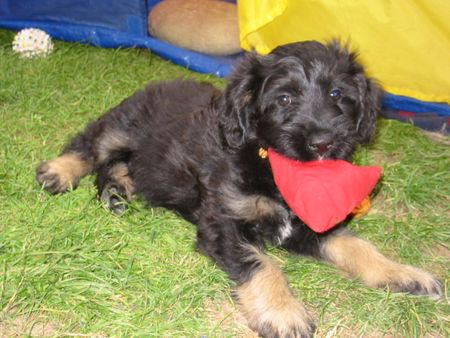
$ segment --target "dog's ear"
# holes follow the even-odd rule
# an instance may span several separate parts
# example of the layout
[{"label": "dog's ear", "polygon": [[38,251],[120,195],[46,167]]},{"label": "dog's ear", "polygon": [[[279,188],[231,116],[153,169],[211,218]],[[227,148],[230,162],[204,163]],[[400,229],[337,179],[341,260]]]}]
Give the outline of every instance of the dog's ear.
[{"label": "dog's ear", "polygon": [[357,134],[358,138],[361,143],[368,143],[375,132],[376,120],[380,112],[383,93],[383,91],[374,79],[369,78],[365,75],[364,68],[358,61],[358,53],[354,51],[350,51],[349,43],[342,43],[337,39],[333,39],[328,44],[328,48],[334,51],[340,61],[347,65],[350,65],[347,71],[352,75],[356,83],[359,95],[358,109],[359,113],[357,123]]},{"label": "dog's ear", "polygon": [[364,74],[360,73],[355,76],[356,81],[359,93],[359,113],[357,123],[357,134],[361,143],[368,143],[375,132],[376,121],[381,109],[381,105],[383,93],[382,89],[373,79],[367,78]]},{"label": "dog's ear", "polygon": [[225,140],[228,146],[232,148],[239,148],[254,135],[254,120],[256,115],[255,104],[259,90],[264,78],[264,64],[268,62],[271,56],[260,56],[255,53],[249,53],[237,66],[232,73],[229,80],[223,96],[222,105],[222,114],[220,120],[220,125]]}]

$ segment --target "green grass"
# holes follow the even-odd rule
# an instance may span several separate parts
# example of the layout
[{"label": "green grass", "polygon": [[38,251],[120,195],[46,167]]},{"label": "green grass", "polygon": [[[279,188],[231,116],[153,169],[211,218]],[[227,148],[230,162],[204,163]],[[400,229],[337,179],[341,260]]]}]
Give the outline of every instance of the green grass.
[{"label": "green grass", "polygon": [[[223,79],[193,73],[164,61],[145,50],[110,50],[58,42],[54,53],[44,59],[22,60],[11,51],[12,32],[0,31],[0,270],[0,337],[28,336],[151,337],[235,337],[249,334],[230,298],[230,287],[226,277],[211,261],[194,250],[195,228],[172,213],[161,209],[148,209],[139,201],[134,201],[124,216],[117,217],[105,211],[97,200],[92,177],[84,179],[79,188],[68,194],[51,196],[40,189],[34,178],[35,169],[39,162],[57,155],[63,145],[90,120],[143,86],[147,81],[192,77],[224,86]],[[282,251],[270,247],[269,254],[279,261],[297,295],[305,301],[318,320],[318,337],[380,337],[384,335],[403,337],[448,337],[450,311],[447,295],[449,276],[450,146],[432,141],[412,126],[392,121],[380,121],[378,134],[374,144],[357,152],[357,162],[383,165],[384,176],[370,215],[349,225],[360,236],[374,242],[383,252],[397,260],[424,268],[441,279],[446,294],[438,303],[425,298],[388,293],[371,289],[340,276],[333,268],[306,258],[293,257]]]}]

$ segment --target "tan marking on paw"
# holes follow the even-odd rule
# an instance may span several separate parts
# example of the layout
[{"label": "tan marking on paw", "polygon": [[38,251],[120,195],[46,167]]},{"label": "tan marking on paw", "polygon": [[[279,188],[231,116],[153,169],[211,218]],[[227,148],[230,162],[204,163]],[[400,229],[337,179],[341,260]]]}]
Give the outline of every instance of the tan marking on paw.
[{"label": "tan marking on paw", "polygon": [[92,170],[92,165],[81,158],[83,157],[76,153],[66,153],[54,159],[42,163],[38,168],[36,177],[39,183],[44,186],[45,189],[53,193],[58,193],[66,191],[77,186],[80,179]]},{"label": "tan marking on paw", "polygon": [[125,163],[117,163],[110,169],[109,170],[109,174],[112,179],[116,182],[123,188],[125,192],[125,196],[128,201],[131,200],[132,195],[134,191],[134,185],[132,180],[129,176],[129,172],[128,167]]},{"label": "tan marking on paw", "polygon": [[371,244],[363,240],[348,234],[341,235],[332,236],[322,244],[322,251],[327,260],[339,268],[351,277],[355,277],[359,278],[366,284],[373,287],[384,288],[388,288],[395,292],[406,292],[419,295],[427,295],[431,297],[438,297],[442,294],[439,283],[431,274],[414,267],[397,263],[385,257]]},{"label": "tan marking on paw", "polygon": [[260,264],[259,270],[256,271],[249,281],[239,286],[236,291],[239,308],[246,318],[250,327],[264,337],[308,337],[312,336],[315,327],[312,319],[310,315],[303,304],[294,297],[282,272],[270,259],[259,252],[255,252],[253,258],[256,257]]}]

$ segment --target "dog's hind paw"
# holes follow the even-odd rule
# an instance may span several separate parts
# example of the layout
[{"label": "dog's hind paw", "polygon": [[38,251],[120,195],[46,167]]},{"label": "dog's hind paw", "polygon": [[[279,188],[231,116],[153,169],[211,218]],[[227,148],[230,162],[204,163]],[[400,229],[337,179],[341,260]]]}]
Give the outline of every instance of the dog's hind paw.
[{"label": "dog's hind paw", "polygon": [[76,188],[78,184],[78,180],[74,180],[71,176],[69,172],[62,170],[60,165],[53,160],[51,160],[40,164],[36,171],[36,179],[41,186],[50,193],[55,194],[66,192],[72,188]]},{"label": "dog's hind paw", "polygon": [[44,187],[44,189],[53,194],[62,193],[77,187],[81,178],[91,171],[91,165],[87,162],[77,153],[67,153],[48,161],[42,162],[38,167],[36,171],[36,178],[39,184]]},{"label": "dog's hind paw", "polygon": [[100,199],[103,203],[105,207],[117,215],[120,215],[124,213],[126,209],[127,200],[125,192],[121,188],[120,186],[113,184],[106,184],[102,191],[100,195]]}]

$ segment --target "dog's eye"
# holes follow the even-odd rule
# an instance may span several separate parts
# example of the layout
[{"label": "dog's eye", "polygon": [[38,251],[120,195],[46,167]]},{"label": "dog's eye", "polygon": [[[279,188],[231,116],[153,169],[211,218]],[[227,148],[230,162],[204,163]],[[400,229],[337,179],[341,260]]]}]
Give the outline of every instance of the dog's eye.
[{"label": "dog's eye", "polygon": [[281,106],[286,106],[290,104],[291,103],[291,99],[289,95],[282,95],[277,98],[277,103]]},{"label": "dog's eye", "polygon": [[330,95],[330,97],[336,100],[340,98],[341,98],[342,94],[342,93],[339,89],[335,89],[331,91],[329,95]]}]

